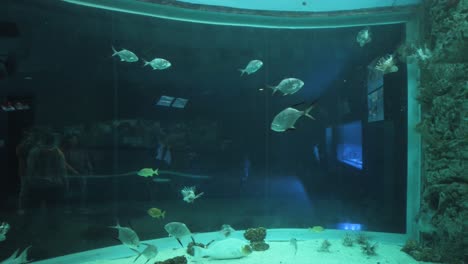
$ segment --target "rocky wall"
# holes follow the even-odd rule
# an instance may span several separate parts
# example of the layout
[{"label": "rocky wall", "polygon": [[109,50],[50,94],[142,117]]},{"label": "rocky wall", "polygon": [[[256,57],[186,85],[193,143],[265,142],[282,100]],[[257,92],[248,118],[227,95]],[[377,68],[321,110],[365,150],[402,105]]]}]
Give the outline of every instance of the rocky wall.
[{"label": "rocky wall", "polygon": [[421,244],[426,248],[430,248],[433,253],[428,261],[440,261],[444,263],[467,263],[468,253],[468,99],[468,0],[427,0],[425,4],[427,29],[424,41],[431,53],[431,58],[421,64],[421,78],[419,94],[419,100],[422,106],[422,122],[416,127],[422,135],[423,145],[423,157],[422,202],[418,222],[421,233]]}]

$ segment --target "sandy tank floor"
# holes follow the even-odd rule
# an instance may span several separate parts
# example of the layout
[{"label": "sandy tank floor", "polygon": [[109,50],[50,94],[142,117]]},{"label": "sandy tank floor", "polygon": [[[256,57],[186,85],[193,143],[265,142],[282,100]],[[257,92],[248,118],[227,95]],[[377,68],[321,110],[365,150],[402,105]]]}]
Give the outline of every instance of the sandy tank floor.
[{"label": "sandy tank floor", "polygon": [[[358,233],[351,233],[339,230],[326,230],[322,232],[312,232],[307,229],[268,229],[266,241],[271,247],[265,251],[255,251],[242,259],[216,260],[207,258],[195,259],[186,253],[186,248],[182,248],[173,237],[167,237],[143,242],[155,245],[159,250],[158,255],[146,263],[154,263],[178,256],[185,256],[189,263],[252,264],[310,264],[314,263],[327,264],[401,264],[426,263],[417,261],[405,253],[401,249],[406,239],[404,235],[398,234],[369,232],[365,233],[371,244],[377,243],[376,255],[369,256],[363,253],[360,245],[356,243],[349,247],[343,245],[343,238],[346,232],[354,236]],[[125,264],[129,263],[142,264],[148,261],[143,255],[135,262],[136,253],[122,245],[119,245],[70,255],[38,262],[42,264],[68,263],[93,264]],[[222,239],[220,232],[211,232],[207,233],[197,233],[193,235],[196,242],[207,243],[213,240]],[[318,251],[326,238],[331,244],[328,252]],[[236,231],[230,236],[234,238],[243,239],[243,231]],[[289,242],[291,238],[297,238],[297,253]],[[188,237],[181,239],[185,247],[191,239]]]},{"label": "sandy tank floor", "polygon": [[[330,252],[319,252],[318,250],[323,240],[317,239],[302,241],[298,241],[298,249],[296,254],[294,254],[294,248],[287,242],[269,242],[270,249],[262,252],[254,252],[246,257],[240,259],[230,260],[223,260],[203,259],[195,263],[217,263],[222,264],[226,263],[233,264],[290,264],[297,263],[304,264],[311,263],[334,264],[341,264],[345,263],[352,264],[374,264],[379,263],[384,264],[404,264],[419,263],[400,250],[401,246],[386,244],[379,244],[377,250],[377,255],[373,256],[367,256],[362,253],[359,245],[348,247],[343,246],[340,240],[328,240],[331,243]],[[152,263],[183,255],[187,257],[189,263],[194,259],[187,254],[183,248],[178,249],[169,249],[159,252],[156,258],[147,263]],[[86,262],[86,264],[122,264],[133,263],[135,256],[112,260],[101,260]],[[135,263],[142,264],[147,261],[141,256]]]}]

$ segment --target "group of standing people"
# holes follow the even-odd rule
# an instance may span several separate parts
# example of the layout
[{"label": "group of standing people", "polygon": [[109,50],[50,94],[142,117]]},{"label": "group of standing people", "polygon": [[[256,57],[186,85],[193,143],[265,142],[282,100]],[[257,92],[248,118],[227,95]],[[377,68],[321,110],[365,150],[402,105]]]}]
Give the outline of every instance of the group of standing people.
[{"label": "group of standing people", "polygon": [[[65,210],[69,204],[67,197],[70,192],[70,178],[75,178],[79,179],[80,193],[80,210],[86,210],[86,176],[92,174],[92,166],[91,161],[86,150],[80,147],[78,134],[74,134],[66,135],[60,142],[60,135],[49,128],[42,128],[28,131],[16,149],[18,161],[18,171],[21,183],[18,205],[18,212],[20,215],[31,214],[33,210],[39,208],[44,202],[48,213],[52,215],[59,210]],[[26,219],[31,219],[32,215],[27,215]],[[51,219],[56,219],[56,217],[51,217]]]}]

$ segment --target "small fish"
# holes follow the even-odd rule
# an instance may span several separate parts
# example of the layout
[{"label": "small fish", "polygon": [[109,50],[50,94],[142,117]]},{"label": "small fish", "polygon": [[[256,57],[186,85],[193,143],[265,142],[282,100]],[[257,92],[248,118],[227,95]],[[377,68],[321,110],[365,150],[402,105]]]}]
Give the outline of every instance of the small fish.
[{"label": "small fish", "polygon": [[181,191],[182,196],[183,194],[183,200],[188,203],[193,203],[195,199],[199,198],[200,197],[204,194],[204,192],[198,193],[200,194],[195,195],[195,190],[197,189],[193,186],[191,187],[184,187]]},{"label": "small fish", "polygon": [[154,69],[152,70],[163,70],[168,68],[171,67],[171,63],[169,61],[162,58],[156,58],[150,61],[149,62],[143,59],[144,63],[144,66],[142,67],[149,65]]},{"label": "small fish", "polygon": [[136,62],[138,61],[138,57],[132,52],[128,50],[124,49],[117,51],[112,45],[112,48],[113,52],[114,52],[112,56],[114,56],[118,55],[119,56],[121,61],[130,62]]},{"label": "small fish", "polygon": [[134,251],[138,254],[134,261],[132,262],[136,262],[140,256],[144,256],[147,260],[145,263],[145,264],[157,256],[158,252],[158,250],[156,246],[149,244],[143,243],[141,244],[148,246],[141,252],[137,251],[139,250],[131,249]]},{"label": "small fish", "polygon": [[291,238],[290,241],[290,245],[293,247],[294,251],[294,255],[298,254],[297,253],[298,247],[297,243],[297,239],[293,238]]},{"label": "small fish", "polygon": [[286,78],[281,81],[277,86],[266,86],[274,90],[272,94],[275,94],[276,91],[279,91],[283,93],[283,95],[293,94],[300,90],[304,85],[304,83],[302,80],[295,78]]},{"label": "small fish", "polygon": [[239,69],[240,72],[241,70],[241,75],[242,77],[244,73],[248,73],[246,74],[249,75],[256,72],[257,71],[263,66],[263,62],[260,60],[251,60],[244,69]]},{"label": "small fish", "polygon": [[161,209],[157,208],[149,208],[147,212],[151,217],[160,219],[160,218],[164,219],[165,217],[165,215],[166,211],[162,211]]},{"label": "small fish", "polygon": [[368,43],[370,43],[372,40],[372,35],[369,27],[367,27],[359,31],[356,37],[356,41],[359,43],[360,47],[362,47]]},{"label": "small fish", "polygon": [[316,233],[324,231],[324,228],[321,226],[312,226],[314,227],[309,227],[309,230],[312,232],[318,232]]},{"label": "small fish", "polygon": [[167,224],[166,224],[164,228],[168,233],[171,236],[175,237],[180,238],[184,236],[191,235],[191,233],[187,226],[183,223],[179,222],[171,222]]},{"label": "small fish", "polygon": [[125,245],[132,249],[137,249],[140,243],[140,242],[139,238],[135,231],[130,228],[120,226],[118,222],[116,226],[109,226],[110,228],[114,228],[118,230],[118,240],[119,240]]},{"label": "small fish", "polygon": [[18,255],[19,249],[18,249],[8,258],[0,262],[2,264],[21,264],[30,263],[31,261],[32,260],[27,260],[27,257],[28,251],[31,246],[29,246],[23,250],[19,256]]},{"label": "small fish", "polygon": [[376,64],[375,69],[385,74],[396,72],[398,71],[398,67],[396,66],[396,62],[393,55],[387,55],[383,57],[382,57],[378,60]]},{"label": "small fish", "polygon": [[153,170],[152,168],[144,168],[137,172],[137,175],[144,177],[151,177],[155,175],[159,175],[158,169]]},{"label": "small fish", "polygon": [[303,111],[301,111],[291,107],[289,107],[283,110],[275,116],[271,124],[271,130],[278,132],[282,132],[295,129],[295,124],[298,119],[302,116],[306,116],[315,121],[314,117],[309,114],[309,112],[313,109],[314,105],[312,105]]},{"label": "small fish", "polygon": [[417,49],[415,54],[418,59],[422,62],[426,62],[427,61],[433,57],[432,51],[427,48],[427,46],[426,45],[423,49],[422,47]]}]

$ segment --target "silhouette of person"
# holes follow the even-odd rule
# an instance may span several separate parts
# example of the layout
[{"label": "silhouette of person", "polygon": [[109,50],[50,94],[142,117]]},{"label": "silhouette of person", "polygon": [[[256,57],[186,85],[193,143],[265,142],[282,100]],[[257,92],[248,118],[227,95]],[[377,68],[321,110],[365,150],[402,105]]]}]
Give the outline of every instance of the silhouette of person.
[{"label": "silhouette of person", "polygon": [[34,217],[33,211],[39,208],[44,203],[47,210],[48,222],[50,227],[57,227],[58,220],[57,215],[60,206],[63,201],[65,192],[68,188],[68,183],[65,158],[63,152],[58,148],[57,141],[57,137],[51,130],[47,129],[41,132],[40,139],[37,145],[33,147],[29,153],[27,160],[26,173],[21,186],[19,209],[20,214],[26,214],[25,221],[28,226]]},{"label": "silhouette of person", "polygon": [[87,213],[87,177],[93,173],[93,168],[91,160],[88,151],[83,147],[77,134],[69,134],[65,139],[63,143],[61,148],[65,156],[67,164],[67,168],[68,172],[74,174],[79,181],[80,185],[80,211],[83,213]]},{"label": "silhouette of person", "polygon": [[39,134],[37,129],[32,129],[30,130],[25,132],[21,141],[17,146],[16,149],[16,154],[18,162],[18,174],[21,185],[26,176],[27,164],[27,160],[29,153],[33,147],[37,144],[39,140],[38,136]]}]

